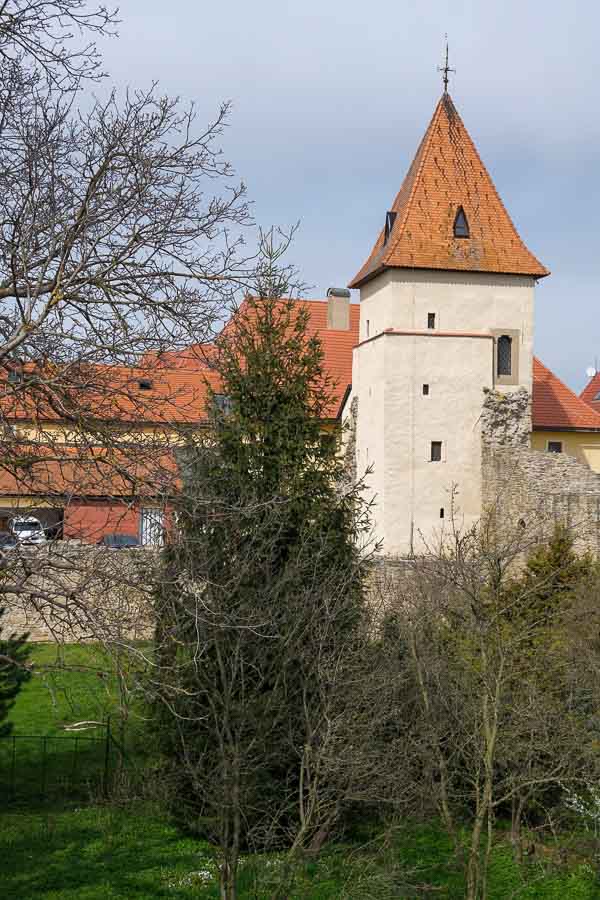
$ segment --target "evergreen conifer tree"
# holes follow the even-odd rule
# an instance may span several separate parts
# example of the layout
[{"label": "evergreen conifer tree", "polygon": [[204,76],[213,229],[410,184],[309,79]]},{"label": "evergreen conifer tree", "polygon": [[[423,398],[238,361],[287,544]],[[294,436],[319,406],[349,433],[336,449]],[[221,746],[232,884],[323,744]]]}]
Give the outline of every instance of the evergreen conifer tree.
[{"label": "evergreen conifer tree", "polygon": [[[323,370],[321,341],[310,333],[307,308],[281,300],[247,300],[218,341],[214,363],[221,380],[219,393],[210,392],[211,436],[185,454],[182,497],[177,509],[177,536],[166,552],[165,576],[158,600],[157,656],[160,667],[164,747],[177,775],[178,808],[229,855],[228,872],[240,847],[282,843],[296,831],[309,803],[299,764],[312,741],[318,747],[326,724],[323,706],[340,676],[361,620],[367,551],[363,548],[370,521],[360,488],[347,475],[335,430],[324,430],[323,422],[334,417],[331,385]],[[323,824],[322,816],[305,830],[307,842]]]},{"label": "evergreen conifer tree", "polygon": [[31,650],[27,643],[28,634],[24,634],[20,636],[13,634],[6,638],[2,638],[1,620],[4,613],[4,608],[0,608],[0,737],[6,737],[12,731],[12,723],[5,721],[23,684],[32,676],[26,666]]}]

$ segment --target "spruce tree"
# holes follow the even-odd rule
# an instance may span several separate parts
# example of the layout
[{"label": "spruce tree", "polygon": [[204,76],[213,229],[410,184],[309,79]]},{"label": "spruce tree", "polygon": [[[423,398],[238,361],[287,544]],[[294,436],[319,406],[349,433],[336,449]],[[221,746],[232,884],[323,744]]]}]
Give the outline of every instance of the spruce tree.
[{"label": "spruce tree", "polygon": [[570,606],[575,591],[583,587],[595,571],[596,564],[589,552],[580,555],[575,551],[573,531],[557,523],[549,540],[535,548],[528,558],[522,576],[509,584],[508,597],[514,600],[509,606],[513,616],[517,616],[520,621],[528,620],[537,640],[560,624],[563,615]]},{"label": "spruce tree", "polygon": [[6,638],[2,638],[1,619],[5,612],[4,608],[0,608],[0,737],[6,737],[12,731],[12,723],[5,721],[23,684],[32,676],[26,666],[32,649],[27,645],[28,634],[24,634],[20,636],[13,634]]},{"label": "spruce tree", "polygon": [[309,332],[309,312],[301,305],[272,299],[247,301],[218,341],[214,363],[222,383],[218,393],[210,392],[211,436],[183,454],[183,490],[177,510],[177,535],[165,555],[165,575],[158,599],[157,657],[160,665],[164,749],[176,775],[177,808],[233,858],[241,846],[275,845],[297,830],[303,789],[298,765],[309,741],[319,742],[319,729],[324,728],[323,698],[332,688],[361,621],[366,554],[360,547],[370,523],[359,485],[350,482],[339,449],[339,435],[322,424],[332,417],[332,386],[323,369],[323,352],[319,339]]}]

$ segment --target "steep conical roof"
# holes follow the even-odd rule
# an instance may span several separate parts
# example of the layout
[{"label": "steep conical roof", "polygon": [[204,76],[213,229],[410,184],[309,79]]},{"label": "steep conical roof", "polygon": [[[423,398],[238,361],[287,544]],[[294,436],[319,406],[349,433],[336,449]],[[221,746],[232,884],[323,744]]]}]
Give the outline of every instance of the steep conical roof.
[{"label": "steep conical roof", "polygon": [[[421,268],[529,275],[538,278],[550,274],[522,242],[466,129],[449,95],[445,93],[439,101],[430,124],[391,209],[397,215],[388,218],[388,227],[382,229],[369,258],[349,286],[356,287],[387,267]],[[454,236],[461,233],[461,209],[466,217],[468,237]]]}]

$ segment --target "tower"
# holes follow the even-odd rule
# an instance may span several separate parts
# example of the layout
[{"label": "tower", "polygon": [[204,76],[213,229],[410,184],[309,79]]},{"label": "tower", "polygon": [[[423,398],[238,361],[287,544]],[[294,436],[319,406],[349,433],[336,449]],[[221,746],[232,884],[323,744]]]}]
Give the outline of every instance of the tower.
[{"label": "tower", "polygon": [[444,91],[398,194],[384,218],[384,224],[369,257],[349,286],[360,289],[360,334],[353,360],[353,395],[357,400],[356,452],[358,472],[371,468],[367,481],[374,503],[375,536],[383,542],[383,554],[402,556],[426,551],[449,526],[450,516],[459,527],[468,527],[481,516],[481,444],[479,423],[485,388],[509,391],[522,387],[531,392],[533,335],[534,288],[536,280],[550,274],[522,242],[448,93]]}]

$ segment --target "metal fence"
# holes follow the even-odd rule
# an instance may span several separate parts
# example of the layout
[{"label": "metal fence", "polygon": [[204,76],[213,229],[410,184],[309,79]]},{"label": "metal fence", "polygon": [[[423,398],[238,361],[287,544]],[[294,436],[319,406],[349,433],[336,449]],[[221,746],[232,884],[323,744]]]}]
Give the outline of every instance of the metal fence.
[{"label": "metal fence", "polygon": [[70,734],[46,736],[27,734],[10,734],[0,738],[0,803],[49,802],[76,800],[82,802],[110,794],[115,774],[123,761],[123,751],[111,732],[110,721],[102,723],[84,723],[100,734],[89,734],[78,731]]}]

